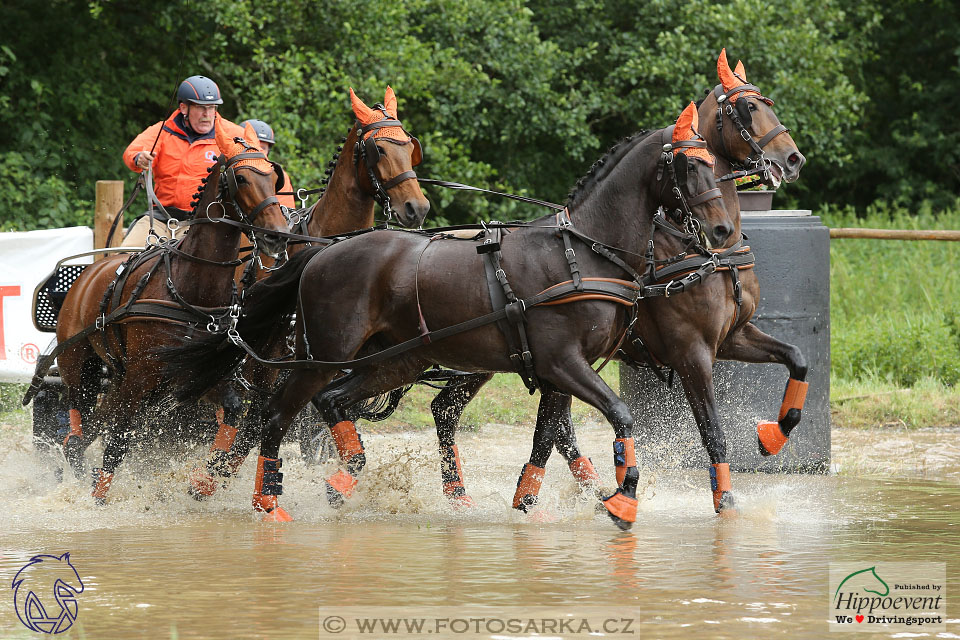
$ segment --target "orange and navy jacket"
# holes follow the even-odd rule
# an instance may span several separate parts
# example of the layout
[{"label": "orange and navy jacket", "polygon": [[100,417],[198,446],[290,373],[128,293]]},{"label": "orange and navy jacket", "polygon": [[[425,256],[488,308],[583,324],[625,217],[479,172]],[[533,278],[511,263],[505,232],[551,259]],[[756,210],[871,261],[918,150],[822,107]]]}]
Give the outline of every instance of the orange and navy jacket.
[{"label": "orange and navy jacket", "polygon": [[[219,152],[213,128],[208,134],[199,135],[186,128],[180,111],[176,111],[166,120],[149,127],[136,137],[123,153],[123,160],[130,169],[138,173],[142,171],[135,163],[135,156],[141,152],[149,152],[156,142],[153,170],[156,196],[162,204],[188,211],[192,209],[190,203],[200,184],[201,178],[207,177],[207,168],[216,162]],[[221,117],[221,126],[234,127],[237,136],[243,136],[243,129]]]}]

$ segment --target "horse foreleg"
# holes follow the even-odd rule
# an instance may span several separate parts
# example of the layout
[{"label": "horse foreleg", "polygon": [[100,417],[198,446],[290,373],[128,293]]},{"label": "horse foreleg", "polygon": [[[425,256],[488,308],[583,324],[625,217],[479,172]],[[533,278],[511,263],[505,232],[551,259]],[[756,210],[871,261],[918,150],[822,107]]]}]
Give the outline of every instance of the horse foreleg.
[{"label": "horse foreleg", "polygon": [[764,333],[750,322],[723,341],[718,353],[719,358],[750,363],[777,363],[788,367],[789,375],[777,421],[762,421],[757,424],[758,444],[761,454],[765,456],[777,454],[786,443],[793,428],[799,423],[807,391],[808,384],[805,380],[807,369],[806,361],[801,351],[796,347],[776,339]]},{"label": "horse foreleg", "polygon": [[553,361],[557,365],[550,371],[544,371],[540,377],[551,382],[561,392],[574,395],[598,409],[613,427],[615,435],[613,446],[614,454],[614,464],[617,470],[618,488],[615,493],[602,501],[611,518],[621,529],[628,529],[636,519],[637,504],[636,492],[639,476],[636,461],[633,433],[633,418],[627,406],[583,358],[573,354],[566,356],[557,353]]},{"label": "horse foreleg", "polygon": [[703,444],[707,451],[711,463],[709,469],[714,509],[717,513],[734,507],[729,466],[726,457],[726,444],[717,409],[712,373],[712,360],[706,352],[706,347],[692,349],[688,357],[681,359],[675,366],[698,427]]},{"label": "horse foreleg", "polygon": [[455,439],[461,416],[466,406],[486,383],[491,379],[493,374],[482,373],[473,375],[458,384],[444,386],[430,404],[436,427],[439,447],[441,476],[444,493],[456,507],[471,507],[475,504],[465,490],[461,461]]}]

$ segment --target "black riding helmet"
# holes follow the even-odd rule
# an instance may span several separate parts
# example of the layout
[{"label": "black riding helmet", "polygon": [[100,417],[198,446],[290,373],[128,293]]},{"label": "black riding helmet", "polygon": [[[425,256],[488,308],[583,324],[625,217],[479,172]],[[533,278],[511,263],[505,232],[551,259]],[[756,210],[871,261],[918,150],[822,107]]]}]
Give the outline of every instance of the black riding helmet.
[{"label": "black riding helmet", "polygon": [[249,119],[244,121],[239,125],[244,128],[248,123],[253,127],[259,140],[271,144],[271,145],[275,144],[275,138],[273,130],[268,124],[261,120],[257,119]]},{"label": "black riding helmet", "polygon": [[190,103],[202,105],[209,105],[213,104],[218,105],[223,104],[219,88],[214,81],[204,76],[196,75],[187,78],[180,83],[177,93],[178,100],[183,103]]}]

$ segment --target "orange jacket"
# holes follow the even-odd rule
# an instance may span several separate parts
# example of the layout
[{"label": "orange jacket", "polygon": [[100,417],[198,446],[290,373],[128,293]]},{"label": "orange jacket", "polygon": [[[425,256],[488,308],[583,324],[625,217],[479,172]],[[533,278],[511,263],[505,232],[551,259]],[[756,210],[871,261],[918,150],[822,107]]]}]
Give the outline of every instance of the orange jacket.
[{"label": "orange jacket", "polygon": [[[280,204],[287,207],[292,210],[299,208],[299,202],[293,195],[278,195],[277,197]],[[296,190],[288,173],[283,169],[284,179],[284,184],[281,189],[278,190],[281,192],[295,192]]]},{"label": "orange jacket", "polygon": [[[149,127],[136,137],[123,153],[123,160],[130,169],[138,173],[142,171],[135,163],[137,153],[153,150],[156,155],[153,165],[155,192],[161,204],[188,211],[192,208],[190,203],[200,184],[200,180],[207,175],[207,168],[216,162],[219,150],[215,140],[214,130],[200,136],[193,135],[193,142],[184,127],[178,110],[165,120]],[[220,124],[235,128],[240,137],[244,131],[237,125],[222,118]]]}]

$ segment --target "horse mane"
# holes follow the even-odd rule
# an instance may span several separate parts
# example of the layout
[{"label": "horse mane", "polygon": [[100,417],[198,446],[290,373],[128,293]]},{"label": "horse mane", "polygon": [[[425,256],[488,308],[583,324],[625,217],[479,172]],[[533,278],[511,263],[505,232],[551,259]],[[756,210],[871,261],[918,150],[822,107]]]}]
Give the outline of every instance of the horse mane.
[{"label": "horse mane", "polygon": [[566,202],[566,207],[572,207],[590,190],[589,188],[603,180],[627,153],[633,149],[638,143],[650,136],[654,131],[641,130],[617,142],[601,157],[593,164],[585,175],[579,179],[569,193]]}]

